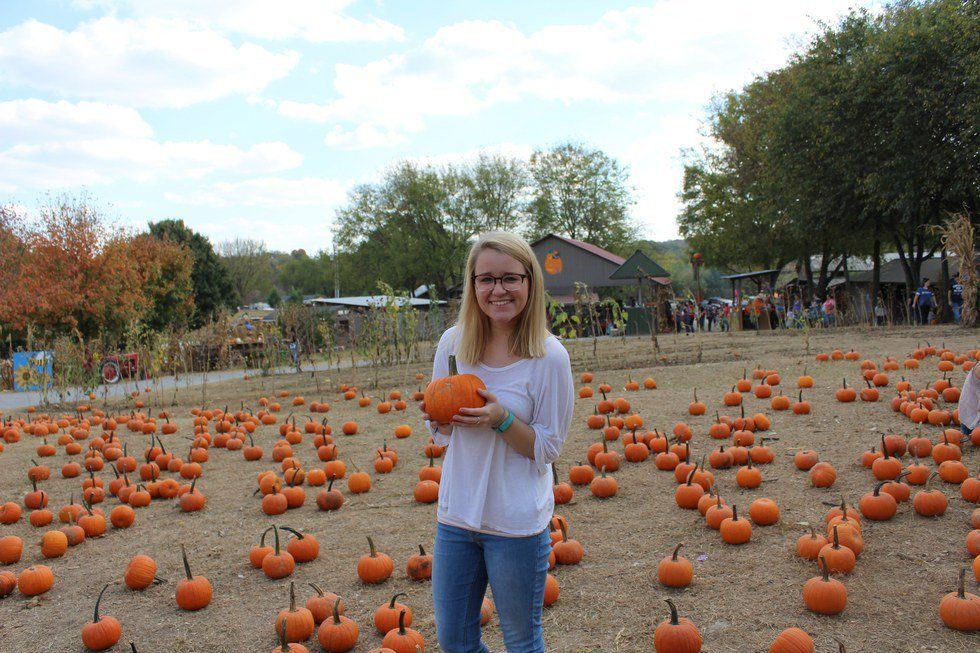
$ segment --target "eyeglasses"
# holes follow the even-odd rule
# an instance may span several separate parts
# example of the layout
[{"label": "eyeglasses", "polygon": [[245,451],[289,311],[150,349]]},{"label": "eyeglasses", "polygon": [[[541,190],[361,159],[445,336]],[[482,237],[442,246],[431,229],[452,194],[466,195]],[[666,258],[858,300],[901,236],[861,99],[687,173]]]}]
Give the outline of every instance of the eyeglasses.
[{"label": "eyeglasses", "polygon": [[485,291],[492,291],[499,280],[500,284],[505,291],[515,291],[521,288],[525,279],[529,278],[530,274],[519,274],[513,273],[497,277],[490,275],[474,275],[473,278],[475,286],[478,290]]}]

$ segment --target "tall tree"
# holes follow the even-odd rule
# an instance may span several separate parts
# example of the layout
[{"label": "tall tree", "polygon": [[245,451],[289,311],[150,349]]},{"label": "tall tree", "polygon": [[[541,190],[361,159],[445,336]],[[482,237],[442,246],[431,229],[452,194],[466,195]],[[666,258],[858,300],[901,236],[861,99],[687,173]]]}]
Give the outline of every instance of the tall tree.
[{"label": "tall tree", "polygon": [[234,307],[236,302],[235,292],[228,273],[207,238],[187,227],[181,219],[168,219],[149,224],[149,232],[154,237],[167,240],[186,246],[192,254],[194,259],[191,277],[194,294],[195,311],[192,320],[192,326],[199,326],[223,308]]},{"label": "tall tree", "polygon": [[[381,183],[360,185],[351,191],[347,205],[338,211],[335,220],[335,237],[340,248],[350,254],[355,254],[356,263],[364,279],[381,280],[396,288],[412,289],[423,284],[432,283],[444,294],[458,282],[469,239],[479,231],[474,212],[460,189],[459,173],[453,171],[443,174],[432,168],[424,168],[410,162],[403,162],[387,170]],[[371,291],[373,283],[366,290]]]},{"label": "tall tree", "polygon": [[617,161],[600,150],[590,149],[578,143],[566,143],[547,150],[538,150],[531,155],[529,170],[533,181],[532,198],[529,208],[529,235],[534,240],[551,232],[586,241],[615,252],[625,253],[637,239],[637,230],[630,217],[629,210],[633,203],[632,190],[628,183],[628,170]]},{"label": "tall tree", "polygon": [[520,230],[525,222],[530,189],[530,182],[526,164],[519,159],[496,155],[481,153],[473,164],[466,166],[466,173],[469,189],[480,226],[484,229],[515,232]]},{"label": "tall tree", "polygon": [[222,263],[226,269],[239,302],[246,304],[250,303],[265,295],[271,287],[271,258],[263,242],[252,239],[236,238],[219,244],[218,249]]},{"label": "tall tree", "polygon": [[14,287],[0,292],[13,292],[19,310],[10,316],[12,329],[22,330],[30,326],[53,331],[71,331],[88,336],[101,331],[120,334],[128,325],[139,321],[146,309],[136,261],[127,235],[109,225],[99,210],[84,196],[66,196],[48,199],[37,211],[35,219],[24,225],[22,237],[22,259],[15,278],[7,280]]},{"label": "tall tree", "polygon": [[875,145],[870,152],[872,170],[865,181],[870,200],[887,219],[887,230],[900,257],[910,291],[920,283],[922,261],[940,249],[940,242],[929,226],[938,225],[950,213],[964,211],[976,219],[980,205],[980,146],[980,2],[953,0],[935,0],[931,2],[901,1],[882,14],[876,48],[859,64],[865,74],[868,91],[875,101],[868,105],[873,129],[868,138]]},{"label": "tall tree", "polygon": [[140,283],[145,300],[146,311],[143,318],[144,323],[153,330],[182,329],[188,327],[194,314],[193,290],[192,279],[193,255],[187,247],[173,242],[152,237],[148,234],[140,234],[129,241],[130,254],[140,278]]}]

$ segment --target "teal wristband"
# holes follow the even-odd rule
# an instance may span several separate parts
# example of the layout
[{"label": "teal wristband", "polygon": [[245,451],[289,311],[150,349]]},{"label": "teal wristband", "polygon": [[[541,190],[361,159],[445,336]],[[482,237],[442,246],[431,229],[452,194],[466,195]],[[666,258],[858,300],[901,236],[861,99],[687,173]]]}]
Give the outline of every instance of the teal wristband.
[{"label": "teal wristband", "polygon": [[510,426],[513,422],[515,418],[514,414],[508,410],[507,417],[498,425],[492,428],[493,430],[499,433],[504,433]]}]

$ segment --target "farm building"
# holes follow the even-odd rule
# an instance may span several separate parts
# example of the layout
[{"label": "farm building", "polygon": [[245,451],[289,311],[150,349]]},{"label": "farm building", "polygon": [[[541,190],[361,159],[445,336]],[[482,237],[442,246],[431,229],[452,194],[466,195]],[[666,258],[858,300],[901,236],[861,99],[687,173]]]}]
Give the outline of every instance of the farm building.
[{"label": "farm building", "polygon": [[417,297],[371,295],[367,296],[331,297],[322,296],[305,299],[304,304],[331,313],[336,329],[337,345],[343,347],[348,346],[352,339],[352,334],[357,334],[370,309],[384,307],[390,301],[395,305],[417,309],[421,314],[417,327],[423,334],[428,330],[444,327],[445,319],[441,310],[432,315],[430,309],[444,306],[448,303],[443,300],[434,301]]},{"label": "farm building", "polygon": [[636,333],[649,332],[650,308],[658,317],[658,321],[663,321],[667,313],[666,303],[671,295],[669,272],[637,249],[627,260],[593,244],[554,234],[549,234],[530,244],[544,272],[545,289],[552,299],[566,305],[575,303],[576,284],[586,284],[593,299],[597,299],[596,289],[605,288],[626,288],[633,297],[632,307],[628,307],[630,331]]}]

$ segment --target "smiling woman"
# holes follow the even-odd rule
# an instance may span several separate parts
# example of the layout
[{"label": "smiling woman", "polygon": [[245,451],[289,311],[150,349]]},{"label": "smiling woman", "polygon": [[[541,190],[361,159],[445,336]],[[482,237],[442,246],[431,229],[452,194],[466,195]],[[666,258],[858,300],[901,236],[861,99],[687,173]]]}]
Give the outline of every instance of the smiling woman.
[{"label": "smiling woman", "polygon": [[508,652],[544,652],[541,620],[550,549],[547,527],[554,507],[551,464],[559,454],[572,418],[574,391],[568,354],[559,341],[547,331],[542,270],[526,241],[509,233],[493,232],[481,235],[469,253],[464,276],[467,280],[457,324],[442,334],[435,357],[433,379],[450,375],[451,359],[458,362],[458,373],[478,376],[487,388],[475,390],[487,402],[482,407],[462,408],[445,423],[437,423],[420,404],[437,444],[448,447],[441,478],[432,579],[437,633],[441,649],[450,653],[488,649],[469,645],[480,640],[479,609],[489,581]]}]

